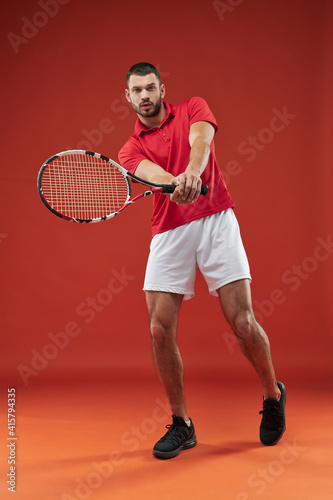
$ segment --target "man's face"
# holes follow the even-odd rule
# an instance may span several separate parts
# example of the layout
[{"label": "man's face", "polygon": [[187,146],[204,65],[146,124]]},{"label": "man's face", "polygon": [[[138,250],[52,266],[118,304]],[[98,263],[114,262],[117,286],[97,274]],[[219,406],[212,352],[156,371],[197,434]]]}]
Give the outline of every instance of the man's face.
[{"label": "man's face", "polygon": [[135,112],[141,116],[146,118],[157,116],[159,113],[161,108],[162,100],[165,94],[165,89],[164,84],[159,85],[159,82],[155,74],[152,73],[145,76],[131,75],[128,85],[128,89],[125,90],[127,100],[130,102]]}]

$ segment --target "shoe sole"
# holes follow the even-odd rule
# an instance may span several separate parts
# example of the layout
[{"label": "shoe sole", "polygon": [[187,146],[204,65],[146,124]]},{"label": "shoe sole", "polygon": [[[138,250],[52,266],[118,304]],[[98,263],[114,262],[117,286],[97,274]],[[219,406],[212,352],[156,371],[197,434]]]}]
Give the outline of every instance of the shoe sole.
[{"label": "shoe sole", "polygon": [[197,442],[196,438],[193,439],[188,441],[185,444],[174,450],[169,452],[162,452],[157,450],[153,450],[153,455],[158,458],[167,459],[176,457],[180,452],[180,451],[192,448],[192,447],[196,446]]},{"label": "shoe sole", "polygon": [[[286,429],[285,416],[284,419],[284,426],[282,431],[278,439],[275,441],[271,443],[267,444],[260,440],[261,444],[262,444],[265,446],[273,446],[277,444],[279,442],[283,435]],[[286,389],[284,385],[280,382],[278,382],[278,385],[281,392],[283,405],[283,408],[285,408],[286,402]]]}]

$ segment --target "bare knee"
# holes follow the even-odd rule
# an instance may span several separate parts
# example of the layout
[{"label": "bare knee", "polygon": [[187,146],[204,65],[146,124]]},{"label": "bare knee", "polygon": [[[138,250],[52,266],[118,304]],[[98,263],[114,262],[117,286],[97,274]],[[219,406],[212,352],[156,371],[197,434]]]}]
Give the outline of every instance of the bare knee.
[{"label": "bare knee", "polygon": [[234,319],[233,324],[233,328],[234,332],[239,339],[249,339],[258,333],[259,329],[259,326],[255,318],[253,313],[249,311],[243,311],[238,313]]},{"label": "bare knee", "polygon": [[175,342],[175,332],[173,328],[169,325],[163,323],[155,318],[156,319],[151,319],[150,324],[150,332],[152,341],[155,345],[159,346],[163,346]]},{"label": "bare knee", "polygon": [[179,309],[182,301],[182,295],[157,292],[146,292],[146,298],[149,315],[150,327],[150,331],[152,340],[155,345],[164,345],[174,343],[175,343]]}]

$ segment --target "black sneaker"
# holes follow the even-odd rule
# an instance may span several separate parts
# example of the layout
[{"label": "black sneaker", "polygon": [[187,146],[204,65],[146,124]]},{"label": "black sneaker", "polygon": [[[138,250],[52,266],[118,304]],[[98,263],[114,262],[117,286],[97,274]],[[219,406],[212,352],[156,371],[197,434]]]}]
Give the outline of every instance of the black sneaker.
[{"label": "black sneaker", "polygon": [[173,423],[166,426],[168,430],[166,434],[156,443],[153,449],[153,455],[159,458],[172,458],[178,455],[181,450],[194,447],[197,443],[194,427],[190,418],[191,425],[189,426],[186,424],[183,418],[172,414]]},{"label": "black sneaker", "polygon": [[285,416],[286,392],[286,388],[281,382],[277,382],[279,388],[281,392],[281,396],[279,400],[273,399],[263,399],[263,410],[259,412],[262,416],[262,419],[260,427],[260,440],[263,445],[271,446],[276,444],[281,438],[286,429]]}]

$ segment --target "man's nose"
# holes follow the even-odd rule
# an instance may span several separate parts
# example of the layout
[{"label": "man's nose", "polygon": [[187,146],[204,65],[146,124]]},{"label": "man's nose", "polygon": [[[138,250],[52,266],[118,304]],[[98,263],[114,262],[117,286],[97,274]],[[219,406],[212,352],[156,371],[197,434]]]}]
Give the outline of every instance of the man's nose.
[{"label": "man's nose", "polygon": [[149,98],[149,94],[147,90],[143,89],[141,93],[141,96],[142,100],[147,100]]}]

